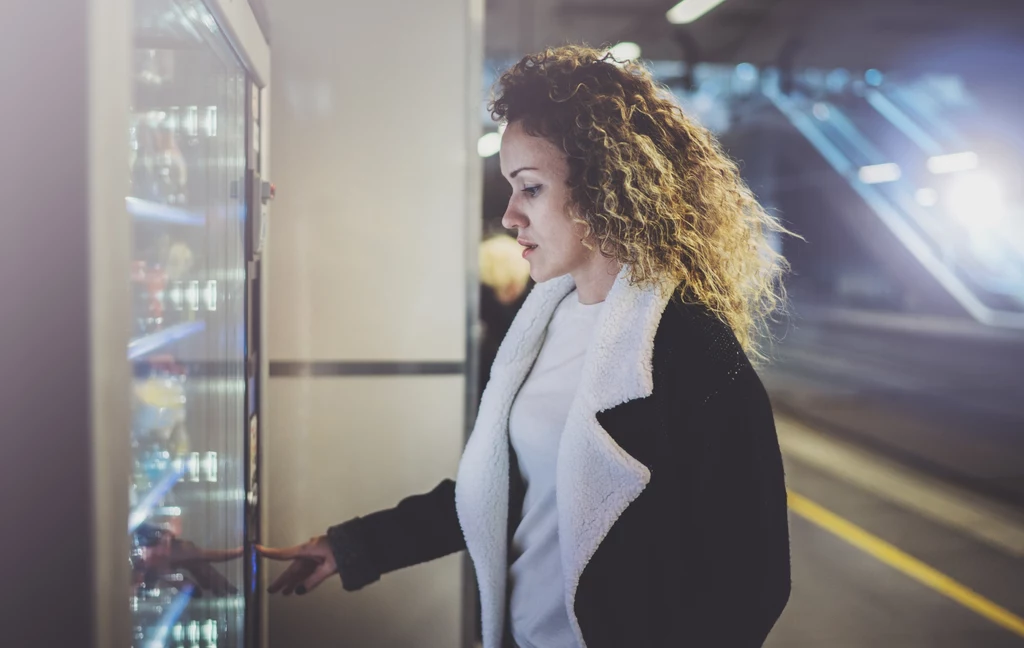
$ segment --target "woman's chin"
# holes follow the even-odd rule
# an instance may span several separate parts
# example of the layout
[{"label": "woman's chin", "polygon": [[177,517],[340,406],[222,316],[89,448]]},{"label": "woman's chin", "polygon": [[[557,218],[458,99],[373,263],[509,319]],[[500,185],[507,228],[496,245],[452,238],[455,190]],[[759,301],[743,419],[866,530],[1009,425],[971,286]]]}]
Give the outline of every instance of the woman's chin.
[{"label": "woman's chin", "polygon": [[550,275],[551,274],[544,271],[543,269],[531,264],[530,275],[534,282],[538,283],[542,283],[554,277]]}]

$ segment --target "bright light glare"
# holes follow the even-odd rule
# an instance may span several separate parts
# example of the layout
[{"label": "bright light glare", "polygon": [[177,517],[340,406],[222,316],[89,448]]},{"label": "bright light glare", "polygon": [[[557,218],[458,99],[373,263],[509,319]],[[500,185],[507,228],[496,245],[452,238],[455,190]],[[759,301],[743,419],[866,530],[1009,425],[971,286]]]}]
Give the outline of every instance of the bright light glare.
[{"label": "bright light glare", "polygon": [[496,154],[500,151],[502,136],[496,132],[491,132],[483,135],[478,141],[477,150],[480,157],[490,157]]},{"label": "bright light glare", "polygon": [[1005,204],[1000,183],[994,176],[983,172],[976,172],[966,175],[957,177],[949,188],[946,199],[950,212],[965,225],[987,227],[998,225],[1005,217]]},{"label": "bright light glare", "polygon": [[934,156],[930,157],[927,162],[927,167],[930,172],[934,174],[943,174],[971,170],[977,167],[979,162],[977,154],[973,152],[968,151],[959,153]]},{"label": "bright light glare", "polygon": [[723,2],[725,0],[682,0],[668,11],[666,14],[668,21],[673,24],[687,24],[693,22]]},{"label": "bright light glare", "polygon": [[874,184],[897,181],[901,176],[900,166],[892,162],[861,167],[858,173],[859,179],[866,184]]},{"label": "bright light glare", "polygon": [[938,194],[933,188],[919,188],[915,194],[915,198],[919,205],[926,207],[930,207],[936,205],[938,201]]},{"label": "bright light glare", "polygon": [[639,59],[641,55],[641,48],[635,42],[621,42],[609,49],[608,52],[616,61],[622,62],[633,61]]},{"label": "bright light glare", "polygon": [[745,82],[752,82],[756,80],[758,71],[754,65],[745,62],[737,65],[735,71],[738,79]]}]

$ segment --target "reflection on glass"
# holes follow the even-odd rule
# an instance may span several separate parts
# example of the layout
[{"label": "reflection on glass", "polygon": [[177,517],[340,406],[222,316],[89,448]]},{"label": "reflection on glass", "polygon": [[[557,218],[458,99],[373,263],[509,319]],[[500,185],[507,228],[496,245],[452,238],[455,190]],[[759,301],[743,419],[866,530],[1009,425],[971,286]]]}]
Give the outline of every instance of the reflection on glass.
[{"label": "reflection on glass", "polygon": [[128,175],[132,186],[125,203],[133,224],[133,258],[129,282],[132,293],[132,341],[127,352],[133,368],[131,429],[126,439],[132,449],[129,518],[132,577],[128,601],[133,614],[133,647],[207,648],[243,645],[245,617],[243,568],[245,476],[245,283],[244,240],[246,85],[245,74],[208,9],[199,0],[135,0],[135,39],[134,90],[127,136]]}]

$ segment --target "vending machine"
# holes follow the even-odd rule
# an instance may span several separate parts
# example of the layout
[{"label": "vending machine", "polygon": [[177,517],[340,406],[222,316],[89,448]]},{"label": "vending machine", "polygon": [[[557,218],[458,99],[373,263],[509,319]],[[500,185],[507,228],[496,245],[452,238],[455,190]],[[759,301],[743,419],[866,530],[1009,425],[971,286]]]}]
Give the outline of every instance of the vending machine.
[{"label": "vending machine", "polygon": [[264,179],[262,97],[267,80],[255,73],[253,50],[242,37],[252,37],[254,14],[246,3],[193,0],[133,0],[133,53],[129,123],[125,124],[124,172],[130,188],[124,202],[131,226],[130,311],[131,340],[128,345],[130,424],[122,439],[131,449],[127,526],[131,583],[125,583],[134,648],[259,647],[262,603],[253,545],[259,540],[260,390],[260,276],[266,205],[275,191]]}]

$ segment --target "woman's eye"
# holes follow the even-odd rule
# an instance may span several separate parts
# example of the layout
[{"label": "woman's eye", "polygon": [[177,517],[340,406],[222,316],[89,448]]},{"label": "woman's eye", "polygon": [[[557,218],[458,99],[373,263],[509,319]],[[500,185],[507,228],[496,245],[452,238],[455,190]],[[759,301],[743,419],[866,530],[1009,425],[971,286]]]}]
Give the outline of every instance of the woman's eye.
[{"label": "woman's eye", "polygon": [[522,191],[528,193],[531,197],[535,197],[540,189],[540,185],[533,186],[526,186]]}]

